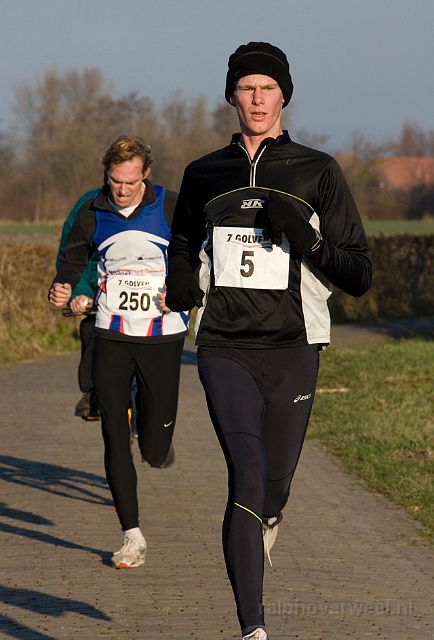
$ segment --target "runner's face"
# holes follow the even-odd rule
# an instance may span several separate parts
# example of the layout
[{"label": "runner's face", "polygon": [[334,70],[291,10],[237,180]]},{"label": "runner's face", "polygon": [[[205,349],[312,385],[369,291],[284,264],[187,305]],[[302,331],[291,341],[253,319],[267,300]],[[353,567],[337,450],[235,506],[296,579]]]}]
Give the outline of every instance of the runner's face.
[{"label": "runner's face", "polygon": [[117,165],[112,164],[107,175],[113,201],[119,207],[125,208],[137,205],[141,202],[144,190],[143,181],[150,173],[150,166],[142,172],[142,161],[138,156],[131,160]]},{"label": "runner's face", "polygon": [[248,136],[259,136],[263,138],[270,137],[276,138],[282,133],[280,121],[282,108],[284,100],[283,94],[277,82],[269,76],[258,74],[242,77],[238,82],[233,95],[230,99],[237,111],[242,133]]}]

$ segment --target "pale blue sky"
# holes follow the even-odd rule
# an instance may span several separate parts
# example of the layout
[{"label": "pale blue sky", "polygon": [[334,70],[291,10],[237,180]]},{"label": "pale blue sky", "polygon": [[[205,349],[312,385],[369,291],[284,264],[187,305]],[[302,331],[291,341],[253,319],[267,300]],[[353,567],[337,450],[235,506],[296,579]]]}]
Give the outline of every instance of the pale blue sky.
[{"label": "pale blue sky", "polygon": [[358,131],[373,142],[380,142],[398,135],[406,119],[427,130],[434,129],[434,0],[78,0],[0,0],[0,129],[6,129],[12,122],[13,86],[22,81],[32,81],[49,67],[57,67],[60,71],[73,68],[99,67],[117,95],[135,91],[160,103],[177,89],[194,96],[205,95],[212,108],[223,96],[228,57],[238,45],[254,40],[266,40],[282,48],[289,58],[295,88],[292,104],[293,130],[306,129],[311,132],[331,136],[330,144],[333,148],[349,145],[353,132]]}]

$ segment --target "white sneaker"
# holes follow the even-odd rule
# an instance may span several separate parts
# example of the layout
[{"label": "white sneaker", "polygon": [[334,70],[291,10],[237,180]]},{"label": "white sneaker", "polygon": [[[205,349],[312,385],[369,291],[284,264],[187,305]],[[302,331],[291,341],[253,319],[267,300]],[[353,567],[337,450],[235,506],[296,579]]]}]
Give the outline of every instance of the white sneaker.
[{"label": "white sneaker", "polygon": [[277,516],[272,518],[264,518],[263,521],[262,527],[264,550],[265,555],[267,556],[271,567],[272,565],[270,552],[275,542],[277,536],[279,523],[282,521],[283,517],[281,511]]},{"label": "white sneaker", "polygon": [[121,549],[113,554],[112,559],[112,564],[115,568],[119,569],[136,568],[145,563],[145,556],[147,549],[146,541],[144,537],[140,540],[126,533],[123,539],[123,543]]},{"label": "white sneaker", "polygon": [[269,638],[265,630],[261,628],[257,629],[251,633],[245,636],[243,636],[243,640],[269,640]]}]

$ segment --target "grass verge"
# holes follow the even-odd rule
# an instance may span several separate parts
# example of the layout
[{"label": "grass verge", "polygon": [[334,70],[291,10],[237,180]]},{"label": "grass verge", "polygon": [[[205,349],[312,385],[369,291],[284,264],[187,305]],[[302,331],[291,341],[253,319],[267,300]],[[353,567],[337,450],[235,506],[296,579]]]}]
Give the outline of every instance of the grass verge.
[{"label": "grass verge", "polygon": [[49,329],[40,329],[30,328],[18,324],[16,327],[8,329],[7,333],[3,335],[0,341],[0,365],[6,365],[25,360],[32,360],[41,357],[59,354],[80,349],[80,342],[78,330],[78,320],[74,317],[68,325],[65,319],[65,324],[56,326]]},{"label": "grass verge", "polygon": [[434,542],[434,390],[432,382],[432,364],[434,357],[434,342],[420,339],[413,339],[358,348],[331,347],[322,354],[319,381],[308,437],[322,442],[326,449],[339,457],[347,471],[355,473],[365,480],[370,488],[383,494],[405,509],[428,528],[421,531],[430,541]]},{"label": "grass verge", "polygon": [[6,364],[17,361],[79,348],[78,331],[79,319],[62,317],[61,311],[52,307],[48,302],[47,297],[50,284],[55,272],[55,262],[57,251],[57,244],[38,245],[30,243],[20,243],[0,241],[0,364]]}]

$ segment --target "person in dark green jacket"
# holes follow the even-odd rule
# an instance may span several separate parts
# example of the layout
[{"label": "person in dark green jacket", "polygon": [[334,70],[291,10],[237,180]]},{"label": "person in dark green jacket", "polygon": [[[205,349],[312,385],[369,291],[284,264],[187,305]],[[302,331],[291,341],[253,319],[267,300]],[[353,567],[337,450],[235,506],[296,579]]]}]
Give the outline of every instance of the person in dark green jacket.
[{"label": "person in dark green jacket", "polygon": [[[78,371],[78,382],[82,395],[75,408],[75,415],[85,420],[99,420],[99,413],[94,394],[91,371],[93,346],[94,342],[95,314],[85,315],[80,324],[81,356]],[[98,284],[97,268],[99,257],[96,251],[81,276],[78,284],[73,290],[68,304],[73,313],[81,313],[92,309]],[[63,226],[56,264],[57,269],[59,266],[59,257],[79,210],[86,201],[97,196],[101,189],[94,189],[84,194],[75,204],[68,216]]]}]

